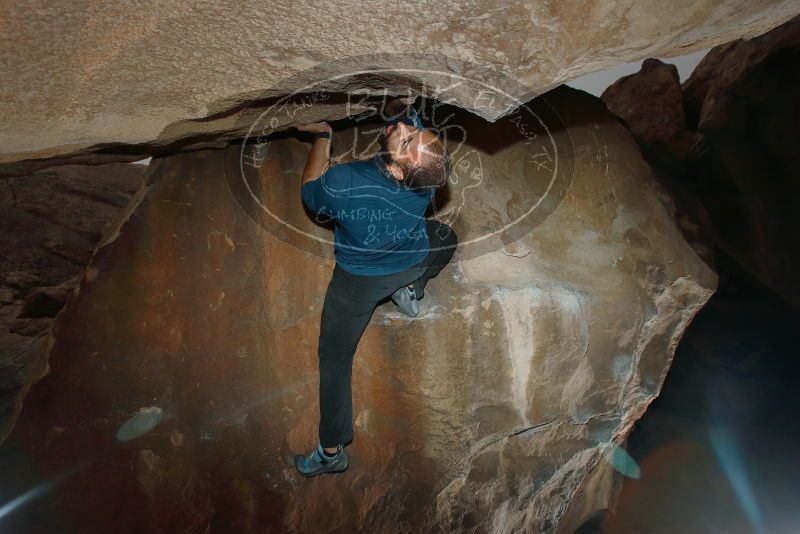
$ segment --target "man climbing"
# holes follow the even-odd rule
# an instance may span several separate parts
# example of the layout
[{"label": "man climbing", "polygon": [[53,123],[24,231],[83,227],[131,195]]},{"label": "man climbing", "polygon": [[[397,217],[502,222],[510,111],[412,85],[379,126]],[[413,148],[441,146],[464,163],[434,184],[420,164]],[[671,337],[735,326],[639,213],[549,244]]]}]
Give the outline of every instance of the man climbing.
[{"label": "man climbing", "polygon": [[[432,131],[425,129],[412,107],[409,112],[394,115],[380,135],[380,151],[369,159],[329,167],[331,127],[325,122],[297,126],[298,130],[310,133],[315,138],[301,180],[302,201],[316,216],[334,220],[334,247],[336,262],[326,293],[322,310],[318,350],[320,379],[319,392],[320,413],[318,446],[309,454],[294,456],[295,467],[305,476],[344,471],[349,463],[343,447],[353,440],[351,379],[353,357],[358,343],[379,301],[390,296],[400,311],[410,316],[417,316],[427,281],[436,276],[452,258],[458,239],[450,226],[423,218],[437,188],[445,184],[451,169],[451,159],[441,139]],[[398,110],[395,99],[387,108]]]}]

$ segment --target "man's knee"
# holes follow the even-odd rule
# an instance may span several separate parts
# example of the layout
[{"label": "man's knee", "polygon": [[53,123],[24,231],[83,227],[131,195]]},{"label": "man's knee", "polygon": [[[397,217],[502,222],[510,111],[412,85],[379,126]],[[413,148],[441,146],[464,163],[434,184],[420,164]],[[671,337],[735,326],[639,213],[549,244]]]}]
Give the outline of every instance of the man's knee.
[{"label": "man's knee", "polygon": [[437,222],[434,231],[442,247],[456,248],[458,242],[458,237],[453,228],[445,224]]},{"label": "man's knee", "polygon": [[454,253],[458,243],[458,237],[454,230],[448,226],[445,225],[447,230],[444,235],[441,246],[448,253],[451,258]]}]

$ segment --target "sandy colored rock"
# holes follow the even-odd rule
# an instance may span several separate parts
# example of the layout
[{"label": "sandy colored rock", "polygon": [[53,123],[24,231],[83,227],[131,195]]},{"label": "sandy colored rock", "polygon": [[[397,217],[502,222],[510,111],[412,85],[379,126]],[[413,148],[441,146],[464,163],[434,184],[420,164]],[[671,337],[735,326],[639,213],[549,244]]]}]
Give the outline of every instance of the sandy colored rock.
[{"label": "sandy colored rock", "polygon": [[[111,531],[335,531],[404,532],[430,531],[571,532],[610,502],[620,478],[605,459],[658,394],[676,346],[686,326],[714,290],[716,278],[683,240],[659,199],[655,182],[629,133],[597,98],[562,87],[547,96],[567,126],[553,133],[557,143],[574,143],[571,181],[557,207],[529,233],[506,246],[466,260],[460,247],[451,263],[427,287],[421,315],[411,320],[388,303],[379,307],[357,350],[353,373],[356,426],[349,471],[338,476],[304,480],[285,457],[311,448],[317,441],[317,341],[322,302],[333,265],[329,251],[297,248],[299,240],[269,231],[241,209],[225,178],[226,158],[237,159],[241,147],[181,154],[154,160],[148,176],[149,190],[115,237],[95,254],[76,294],[58,317],[50,339],[49,372],[31,390],[14,430],[0,450],[0,469],[8,481],[60,479],[38,509],[59,498],[58,519],[74,527]],[[527,178],[517,157],[529,150],[520,140],[483,152],[484,142],[507,138],[501,122],[475,125],[465,150],[475,149],[488,173],[483,187],[470,189],[470,202],[483,210],[463,210],[452,223],[465,243],[514,198],[522,198],[538,185]],[[298,185],[308,145],[289,137],[270,143],[270,156],[252,174],[261,184],[262,201],[275,196],[301,230],[330,239],[330,232],[303,215]],[[20,512],[9,518],[11,527],[49,526],[50,516]],[[472,184],[463,180],[450,185],[451,204]]]},{"label": "sandy colored rock", "polygon": [[[152,154],[223,136],[231,131],[230,112],[245,103],[291,92],[306,84],[365,69],[417,69],[412,72],[334,79],[326,87],[336,91],[361,87],[370,91],[410,87],[418,91],[423,82],[433,85],[439,81],[433,71],[464,75],[466,82],[450,91],[455,103],[491,120],[507,111],[501,103],[479,102],[480,84],[501,85],[497,72],[527,86],[514,96],[525,101],[575,77],[627,61],[684,54],[766,32],[800,12],[794,0],[707,0],[684,3],[645,1],[496,2],[489,0],[396,3],[340,1],[323,5],[299,2],[200,4],[183,0],[86,6],[63,1],[26,9],[6,0],[0,8],[4,29],[0,42],[0,61],[5,67],[0,89],[0,163],[102,149],[131,153],[115,144],[140,145],[132,149]],[[330,110],[323,118],[335,117],[341,110]]]},{"label": "sandy colored rock", "polygon": [[611,112],[623,118],[636,137],[644,141],[670,141],[685,131],[685,125],[682,93],[677,68],[673,65],[650,58],[644,61],[639,72],[619,79],[607,88],[601,96]]},{"label": "sandy colored rock", "polygon": [[[800,306],[800,286],[795,268],[800,241],[797,236],[800,190],[797,170],[800,166],[797,123],[798,107],[796,96],[800,90],[800,17],[759,37],[720,46],[710,51],[682,87],[687,120],[682,132],[676,119],[668,121],[670,128],[658,129],[666,117],[684,109],[675,99],[675,84],[669,83],[664,91],[664,76],[655,76],[652,69],[647,68],[614,84],[603,96],[610,109],[621,116],[638,138],[644,154],[677,202],[676,216],[688,240],[707,249],[718,249],[789,303]],[[693,137],[698,141],[687,152],[687,141]]]},{"label": "sandy colored rock", "polygon": [[676,67],[652,58],[644,61],[639,72],[621,78],[606,89],[601,97],[609,110],[620,118],[634,135],[646,160],[651,164],[658,180],[670,193],[661,197],[673,220],[677,221],[683,235],[702,259],[712,266],[714,261],[713,246],[707,212],[696,197],[689,179],[690,169],[707,147],[702,133],[687,130],[682,89]]}]

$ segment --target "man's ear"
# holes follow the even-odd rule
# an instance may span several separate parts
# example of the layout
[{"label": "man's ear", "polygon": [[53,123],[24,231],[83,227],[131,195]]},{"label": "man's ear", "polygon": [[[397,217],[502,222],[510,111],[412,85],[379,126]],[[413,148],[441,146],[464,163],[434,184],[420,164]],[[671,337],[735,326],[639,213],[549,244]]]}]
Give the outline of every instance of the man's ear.
[{"label": "man's ear", "polygon": [[389,172],[393,175],[396,180],[402,181],[404,178],[404,172],[400,165],[394,164],[388,168]]},{"label": "man's ear", "polygon": [[400,176],[397,180],[404,181],[406,177],[407,178],[409,174],[412,170],[412,166],[407,163],[403,163],[405,164],[398,165],[398,169]]}]

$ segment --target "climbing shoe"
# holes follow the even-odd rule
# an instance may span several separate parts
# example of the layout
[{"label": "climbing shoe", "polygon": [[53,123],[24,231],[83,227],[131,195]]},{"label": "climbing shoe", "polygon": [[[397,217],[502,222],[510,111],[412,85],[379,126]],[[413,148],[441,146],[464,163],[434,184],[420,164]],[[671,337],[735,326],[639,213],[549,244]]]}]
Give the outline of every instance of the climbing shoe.
[{"label": "climbing shoe", "polygon": [[419,314],[419,303],[417,300],[415,291],[407,286],[403,286],[392,294],[391,298],[401,312],[413,317]]},{"label": "climbing shoe", "polygon": [[341,472],[347,469],[348,465],[347,457],[342,445],[338,445],[336,454],[332,456],[327,455],[323,450],[322,446],[318,445],[312,453],[307,456],[299,455],[295,455],[294,460],[295,466],[302,475],[308,477],[312,477],[322,473],[331,472]]}]

